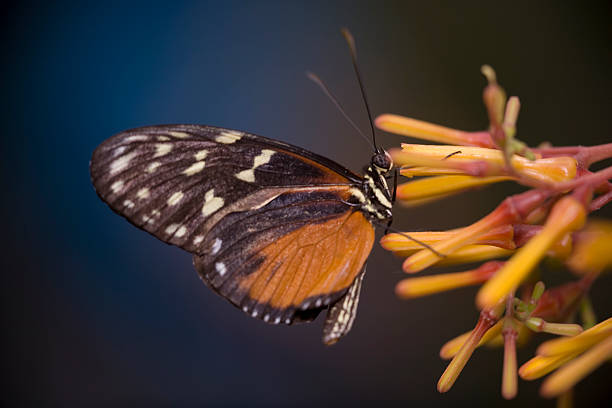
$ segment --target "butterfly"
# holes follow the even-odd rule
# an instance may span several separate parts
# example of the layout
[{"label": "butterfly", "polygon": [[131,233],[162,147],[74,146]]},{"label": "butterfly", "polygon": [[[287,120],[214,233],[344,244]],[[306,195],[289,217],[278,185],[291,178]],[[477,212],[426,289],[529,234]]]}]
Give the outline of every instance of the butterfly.
[{"label": "butterfly", "polygon": [[322,310],[328,310],[323,332],[323,343],[332,344],[350,331],[355,317],[367,259],[374,243],[374,224],[390,223],[393,197],[387,181],[394,164],[388,153],[377,147],[362,177],[329,159],[295,146],[246,132],[201,125],[160,125],[127,130],[107,139],[94,151],[90,165],[91,180],[99,197],[128,221],[166,243],[180,247],[192,254],[194,267],[206,285],[249,315],[273,324],[312,321]]}]

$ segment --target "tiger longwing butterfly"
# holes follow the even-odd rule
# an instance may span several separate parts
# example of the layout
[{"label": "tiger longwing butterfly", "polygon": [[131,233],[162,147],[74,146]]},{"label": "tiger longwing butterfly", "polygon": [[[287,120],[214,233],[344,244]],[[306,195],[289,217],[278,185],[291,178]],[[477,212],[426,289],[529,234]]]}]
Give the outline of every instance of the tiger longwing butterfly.
[{"label": "tiger longwing butterfly", "polygon": [[216,292],[251,316],[273,324],[312,320],[324,309],[328,310],[323,336],[324,343],[332,344],[349,331],[355,317],[366,261],[374,242],[373,222],[384,223],[391,220],[392,197],[386,179],[393,165],[390,157],[385,151],[375,147],[375,154],[362,177],[331,160],[301,148],[245,132],[209,126],[191,125],[161,125],[128,130],[106,140],[94,151],[90,165],[91,179],[99,196],[116,212],[135,225],[166,243],[178,246],[193,254],[193,263],[202,280]]}]

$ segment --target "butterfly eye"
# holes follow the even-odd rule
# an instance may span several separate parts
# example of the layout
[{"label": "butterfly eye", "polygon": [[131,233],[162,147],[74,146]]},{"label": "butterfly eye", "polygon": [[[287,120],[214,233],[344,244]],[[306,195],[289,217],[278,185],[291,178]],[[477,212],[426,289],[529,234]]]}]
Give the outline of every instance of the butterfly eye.
[{"label": "butterfly eye", "polygon": [[391,169],[393,165],[392,161],[388,153],[384,152],[382,153],[376,154],[376,155],[372,157],[372,164],[379,169],[386,171],[392,170]]}]

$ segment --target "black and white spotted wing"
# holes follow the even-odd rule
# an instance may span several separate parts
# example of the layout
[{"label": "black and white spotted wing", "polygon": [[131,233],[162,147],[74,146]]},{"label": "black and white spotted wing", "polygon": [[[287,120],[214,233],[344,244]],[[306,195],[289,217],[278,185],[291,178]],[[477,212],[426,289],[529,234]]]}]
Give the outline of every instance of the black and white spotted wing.
[{"label": "black and white spotted wing", "polygon": [[272,322],[292,322],[298,312],[319,309],[343,296],[359,274],[373,244],[373,228],[367,217],[354,206],[363,196],[359,189],[362,185],[362,178],[330,160],[291,145],[247,133],[207,126],[187,125],[167,125],[140,128],[120,133],[103,142],[94,152],[91,163],[91,176],[98,195],[116,212],[163,241],[180,247],[194,254],[194,260],[201,277],[220,294],[253,316]]},{"label": "black and white spotted wing", "polygon": [[359,177],[330,161],[305,151],[283,143],[247,133],[207,126],[181,125],[169,125],[140,128],[123,132],[105,141],[94,152],[91,163],[92,181],[100,197],[116,211],[138,227],[146,230],[162,240],[198,254],[207,251],[200,238],[206,231],[205,220],[220,210],[234,207],[243,210],[260,206],[290,187],[357,184]]}]

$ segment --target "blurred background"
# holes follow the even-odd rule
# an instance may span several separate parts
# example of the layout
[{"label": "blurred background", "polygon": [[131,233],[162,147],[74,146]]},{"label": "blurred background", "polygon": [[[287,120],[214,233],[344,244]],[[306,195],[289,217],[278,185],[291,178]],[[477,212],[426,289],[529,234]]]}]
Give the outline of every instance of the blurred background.
[{"label": "blurred background", "polygon": [[[167,123],[200,123],[245,130],[305,147],[359,171],[372,153],[304,72],[311,69],[325,80],[360,126],[367,130],[367,120],[340,27],[349,27],[356,38],[362,72],[374,114],[397,113],[466,130],[480,130],[488,126],[480,95],[485,82],[478,69],[484,63],[492,64],[508,93],[522,98],[517,136],[533,145],[549,140],[557,144],[590,144],[610,142],[611,81],[611,4],[607,1],[563,5],[556,2],[254,2],[16,2],[2,3],[2,161],[4,221],[3,248],[4,329],[2,406],[416,406],[491,405],[552,407],[555,402],[537,397],[539,382],[520,382],[518,398],[506,403],[500,396],[502,350],[478,349],[450,393],[439,395],[435,386],[447,363],[438,358],[439,347],[447,340],[473,327],[478,316],[473,301],[476,288],[410,301],[395,299],[394,286],[402,277],[401,261],[376,246],[370,259],[358,316],[351,334],[334,347],[325,348],[320,341],[322,322],[281,328],[249,318],[204,286],[193,269],[190,254],[162,243],[115,215],[96,195],[89,181],[88,162],[95,147],[114,133],[137,126]],[[405,230],[448,229],[476,221],[516,188],[508,183],[416,209],[395,209],[396,226]],[[612,370],[608,364],[578,385],[575,396],[579,406],[599,405],[610,397],[609,380]],[[609,317],[611,280],[607,275],[594,288],[593,300],[600,317]],[[380,133],[384,147],[396,146],[407,138]],[[543,336],[519,353],[519,364],[529,359]]]}]

